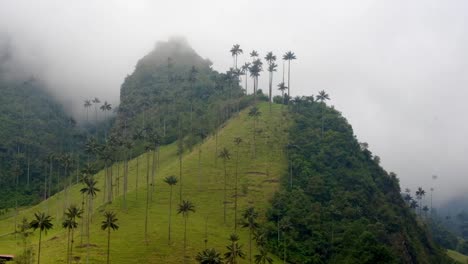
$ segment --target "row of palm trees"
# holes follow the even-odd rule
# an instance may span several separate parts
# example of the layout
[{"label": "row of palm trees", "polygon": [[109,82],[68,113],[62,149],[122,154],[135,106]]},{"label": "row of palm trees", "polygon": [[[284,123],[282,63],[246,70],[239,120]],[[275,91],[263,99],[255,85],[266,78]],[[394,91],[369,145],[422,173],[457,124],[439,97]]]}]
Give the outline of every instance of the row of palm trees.
[{"label": "row of palm trees", "polygon": [[[74,235],[74,231],[78,226],[78,221],[82,216],[83,210],[72,204],[65,213],[66,218],[61,225],[67,230],[67,253],[66,257],[67,263],[72,263],[73,251]],[[40,264],[41,258],[41,252],[42,234],[45,233],[53,228],[53,218],[49,215],[43,212],[38,212],[34,214],[34,219],[29,223],[28,228],[35,230],[33,231],[39,230],[38,253],[37,263]],[[110,236],[111,230],[118,230],[119,226],[117,223],[118,220],[115,213],[107,210],[104,214],[104,219],[101,223],[101,230],[108,231],[107,240],[107,263],[110,263]]]},{"label": "row of palm trees", "polygon": [[89,120],[89,108],[91,108],[94,104],[95,116],[95,122],[99,121],[98,120],[98,109],[99,109],[104,113],[105,117],[106,120],[107,118],[107,112],[110,112],[112,109],[112,105],[110,104],[106,101],[101,105],[100,104],[101,102],[99,98],[95,97],[92,99],[85,99],[84,102],[83,107],[85,108],[86,114],[86,121],[88,124]]},{"label": "row of palm trees", "polygon": [[[245,62],[239,70],[238,65],[238,56],[243,54],[243,49],[241,49],[239,44],[235,44],[230,50],[230,52],[233,58],[233,68],[231,68],[231,72],[234,72],[236,76],[245,75],[245,88],[247,94],[248,92],[248,80],[247,75],[250,75],[253,81],[253,93],[255,98],[258,90],[258,79],[260,74],[263,70],[263,63],[259,57],[259,53],[254,50],[249,54],[252,60],[251,62]],[[287,95],[291,96],[290,88],[291,84],[290,82],[291,68],[291,61],[297,59],[296,55],[292,51],[288,51],[282,56],[283,62],[283,75],[282,82],[278,84],[278,88],[282,93],[282,97],[284,97],[284,93],[286,89],[288,90]],[[278,66],[276,63],[277,58],[272,51],[268,52],[264,58],[268,64],[267,70],[269,73],[269,91],[268,96],[271,108],[272,96],[273,76],[276,71]],[[287,87],[285,81],[285,64],[286,60],[288,64],[288,72]]]}]

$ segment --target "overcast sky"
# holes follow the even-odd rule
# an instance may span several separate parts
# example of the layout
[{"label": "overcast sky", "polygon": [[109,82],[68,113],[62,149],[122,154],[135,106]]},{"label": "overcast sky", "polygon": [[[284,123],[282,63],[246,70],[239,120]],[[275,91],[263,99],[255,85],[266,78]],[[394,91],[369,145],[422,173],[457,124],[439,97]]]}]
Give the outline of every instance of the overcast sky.
[{"label": "overcast sky", "polygon": [[[291,89],[293,95],[311,95],[324,88],[330,95],[332,104],[351,122],[359,140],[368,142],[373,153],[380,156],[385,170],[397,172],[403,188],[408,187],[414,189],[421,184],[427,190],[435,184],[434,202],[440,202],[452,195],[468,191],[468,123],[465,115],[468,111],[468,15],[468,1],[430,0],[290,1],[252,0],[226,1],[217,0],[179,1],[113,1],[103,0],[69,1],[1,0],[0,5],[0,35],[9,36],[19,59],[31,69],[22,69],[33,72],[45,79],[67,105],[81,105],[83,99],[95,96],[118,104],[120,85],[126,75],[132,72],[137,61],[154,47],[155,42],[168,39],[172,35],[185,36],[193,47],[201,56],[213,60],[215,70],[224,71],[233,64],[228,49],[237,42],[245,51],[258,50],[262,55],[271,50],[279,55],[288,50],[294,51],[298,58],[292,65]],[[439,176],[437,180],[431,180],[433,173]],[[240,63],[247,57],[241,56]]]}]

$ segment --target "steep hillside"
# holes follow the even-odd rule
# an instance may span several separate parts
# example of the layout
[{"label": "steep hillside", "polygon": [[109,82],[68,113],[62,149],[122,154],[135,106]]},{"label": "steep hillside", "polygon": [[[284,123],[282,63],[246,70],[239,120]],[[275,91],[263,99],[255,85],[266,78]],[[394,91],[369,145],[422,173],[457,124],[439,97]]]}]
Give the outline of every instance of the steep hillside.
[{"label": "steep hillside", "polygon": [[400,194],[399,182],[395,174],[387,172],[379,166],[379,157],[373,156],[365,144],[360,144],[355,137],[351,127],[338,111],[308,97],[294,99],[291,116],[293,123],[289,134],[288,155],[290,173],[283,178],[281,190],[275,196],[268,214],[269,222],[263,226],[268,237],[269,249],[285,259],[289,263],[442,263],[449,262],[444,253],[432,240],[429,236],[423,219],[417,219],[416,215],[407,207]]},{"label": "steep hillside", "polygon": [[[63,109],[45,89],[44,85],[38,80],[32,79],[21,81],[13,81],[8,79],[0,73],[0,122],[1,126],[0,133],[0,184],[3,188],[0,188],[0,209],[14,207],[17,199],[19,205],[27,205],[37,202],[44,197],[44,182],[49,172],[46,166],[47,157],[51,153],[57,154],[70,153],[69,160],[70,164],[74,164],[77,158],[76,156],[71,156],[71,152],[75,151],[82,140],[81,134],[74,127],[74,121],[67,115]],[[48,192],[58,190],[56,177],[48,179]],[[57,172],[55,164],[60,164],[54,160],[54,172],[63,177],[63,171]]]},{"label": "steep hillside", "polygon": [[[269,199],[278,188],[279,179],[286,171],[286,162],[283,150],[286,142],[288,123],[280,105],[274,105],[271,115],[266,104],[262,104],[260,109],[262,113],[256,124],[257,133],[254,145],[253,125],[254,119],[245,111],[221,127],[217,137],[209,137],[191,151],[184,152],[182,163],[182,199],[192,201],[197,211],[189,215],[187,229],[187,249],[188,263],[194,263],[194,256],[206,246],[225,253],[229,235],[234,232],[234,210],[235,176],[237,170],[239,175],[238,194],[239,200],[238,219],[248,206],[254,206],[260,213],[260,221],[262,221]],[[145,243],[145,213],[147,193],[146,182],[147,172],[147,159],[152,160],[152,155],[148,152],[129,162],[129,179],[128,208],[123,210],[122,177],[117,175],[117,166],[123,167],[123,163],[115,164],[113,168],[116,183],[114,187],[114,202],[110,204],[103,204],[103,191],[99,192],[94,202],[94,211],[90,237],[90,263],[101,263],[105,260],[106,244],[106,233],[99,228],[104,210],[116,211],[120,230],[111,233],[111,258],[113,263],[181,263],[183,258],[183,217],[175,212],[179,201],[179,194],[180,181],[174,188],[172,218],[172,242],[168,243],[169,186],[162,179],[173,174],[179,178],[179,163],[176,144],[171,144],[160,148],[159,165],[156,172],[155,189],[149,207],[148,244]],[[26,217],[30,220],[35,211],[46,211],[54,217],[54,227],[44,238],[42,251],[43,263],[65,263],[67,234],[61,226],[63,208],[68,204],[81,204],[82,198],[78,190],[84,186],[80,184],[71,187],[69,200],[64,199],[64,194],[60,193],[38,205],[20,212],[19,218]],[[20,234],[15,243],[15,235],[9,234],[13,229],[14,217],[10,215],[0,221],[0,253],[22,253]],[[223,221],[224,171],[223,160],[217,157],[223,148],[228,148],[232,158],[226,161],[228,195],[227,202],[227,222]],[[74,235],[75,245],[73,254],[80,263],[85,263],[87,249],[85,245],[88,237],[81,238],[80,226]],[[237,227],[244,253],[249,253],[248,233],[245,228]],[[103,190],[104,172],[100,171],[95,177],[99,183],[98,188]],[[37,246],[38,232],[27,240]],[[239,136],[242,140],[238,148],[234,141]],[[135,188],[138,174],[139,187]],[[253,253],[257,254],[255,243]],[[247,259],[238,263],[248,263]],[[120,179],[120,185],[116,182]]]},{"label": "steep hillside", "polygon": [[158,42],[152,52],[142,58],[137,64],[133,73],[126,77],[121,89],[121,103],[118,109],[118,118],[113,132],[123,134],[126,127],[134,134],[146,128],[150,127],[158,133],[164,143],[170,143],[179,138],[185,137],[186,145],[191,146],[205,137],[226,120],[241,109],[249,104],[250,97],[244,96],[234,72],[218,73],[211,68],[211,62],[201,57],[182,39],[172,39],[167,42]]}]

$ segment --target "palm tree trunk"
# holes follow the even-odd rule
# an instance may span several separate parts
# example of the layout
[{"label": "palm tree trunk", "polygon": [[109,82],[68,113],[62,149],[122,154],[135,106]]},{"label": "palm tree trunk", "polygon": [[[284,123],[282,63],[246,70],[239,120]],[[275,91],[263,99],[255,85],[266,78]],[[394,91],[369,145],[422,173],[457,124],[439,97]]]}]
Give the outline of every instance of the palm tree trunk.
[{"label": "palm tree trunk", "polygon": [[150,164],[149,157],[149,153],[146,153],[147,157],[147,171],[146,180],[147,190],[146,200],[145,219],[145,240],[147,245],[148,243],[148,238],[147,234],[148,224],[148,219],[149,201],[150,190],[149,181],[149,162]]},{"label": "palm tree trunk", "polygon": [[67,263],[69,263],[70,253],[70,228],[66,228],[68,229],[67,236],[67,256],[66,254]]},{"label": "palm tree trunk", "polygon": [[249,263],[251,264],[252,262],[252,229],[250,229],[249,232]]},{"label": "palm tree trunk", "polygon": [[223,213],[224,224],[226,224],[226,212],[227,194],[227,176],[226,163],[226,159],[224,159],[224,192],[223,209],[224,210]]},{"label": "palm tree trunk", "polygon": [[179,156],[179,177],[180,181],[179,188],[179,202],[183,201],[182,200],[182,188],[183,184],[182,179],[182,153],[180,153]]},{"label": "palm tree trunk", "polygon": [[111,228],[109,226],[108,229],[108,236],[107,251],[107,264],[111,263],[110,262],[110,232]]},{"label": "palm tree trunk", "polygon": [[[288,60],[288,94],[289,98],[293,98],[291,97],[290,88],[290,60]],[[288,100],[288,104],[289,106],[289,101],[291,100]]]},{"label": "palm tree trunk", "polygon": [[138,190],[139,174],[139,156],[137,156],[136,161],[137,162],[136,167],[136,185],[135,190],[136,190],[135,192],[136,196],[136,200],[138,200]]},{"label": "palm tree trunk", "polygon": [[237,210],[238,192],[238,170],[239,152],[239,144],[237,147],[236,159],[235,184],[235,203],[234,207],[235,213],[234,220],[235,234],[237,231]]},{"label": "palm tree trunk", "polygon": [[199,147],[198,156],[198,189],[200,192],[201,186],[201,179],[202,175],[201,166],[201,155],[202,149],[201,151],[201,146]]},{"label": "palm tree trunk", "polygon": [[38,264],[40,264],[41,248],[41,241],[42,231],[40,231],[39,236],[38,252]]},{"label": "palm tree trunk", "polygon": [[169,218],[168,235],[168,242],[170,245],[171,239],[171,223],[172,207],[172,197],[173,189],[171,184],[170,189],[170,193],[169,210]]},{"label": "palm tree trunk", "polygon": [[185,216],[184,219],[184,245],[183,252],[184,264],[186,261],[186,238],[187,238],[186,234],[187,230],[186,231],[187,223],[187,216]]},{"label": "palm tree trunk", "polygon": [[74,228],[72,228],[71,236],[70,249],[69,259],[69,263],[71,263],[73,258],[73,252],[74,236]]}]

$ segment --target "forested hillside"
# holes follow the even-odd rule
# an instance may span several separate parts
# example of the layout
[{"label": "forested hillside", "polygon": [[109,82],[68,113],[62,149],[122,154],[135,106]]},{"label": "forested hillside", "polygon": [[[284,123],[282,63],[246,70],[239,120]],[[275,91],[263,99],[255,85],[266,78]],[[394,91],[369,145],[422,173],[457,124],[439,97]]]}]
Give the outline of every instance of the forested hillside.
[{"label": "forested hillside", "polygon": [[429,237],[424,222],[419,220],[405,203],[400,193],[399,181],[394,173],[387,173],[379,164],[379,158],[370,152],[366,143],[359,143],[355,137],[351,127],[338,111],[325,105],[328,95],[322,91],[316,98],[310,97],[295,98],[290,113],[293,123],[289,135],[289,142],[287,149],[289,164],[289,173],[283,177],[282,188],[275,196],[268,214],[268,223],[264,224],[269,249],[289,263],[440,263],[449,262],[444,253]]},{"label": "forested hillside", "polygon": [[[62,188],[57,184],[64,176],[66,166],[69,173],[72,168],[76,168],[77,159],[76,152],[80,142],[84,142],[83,136],[75,127],[75,122],[45,89],[41,81],[30,78],[26,80],[11,80],[0,74],[0,165],[0,198],[0,209],[15,207],[16,199],[19,205],[28,205],[35,203]],[[47,180],[47,187],[43,184]]]}]

